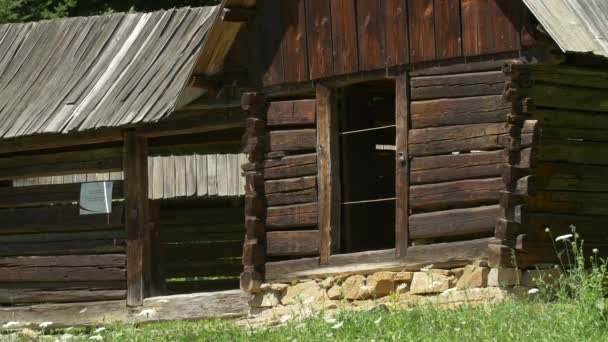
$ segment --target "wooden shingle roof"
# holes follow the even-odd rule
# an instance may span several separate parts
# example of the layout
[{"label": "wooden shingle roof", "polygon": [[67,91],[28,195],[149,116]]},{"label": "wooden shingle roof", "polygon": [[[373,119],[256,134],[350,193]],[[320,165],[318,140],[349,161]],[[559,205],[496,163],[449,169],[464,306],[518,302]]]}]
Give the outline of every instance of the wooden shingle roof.
[{"label": "wooden shingle roof", "polygon": [[188,82],[206,36],[218,12],[218,7],[176,9],[151,13],[115,14],[107,16],[72,18],[31,23],[0,25],[0,138],[6,138],[44,133],[63,133],[105,127],[114,127],[146,122],[154,122],[167,116],[175,109],[180,94]]}]

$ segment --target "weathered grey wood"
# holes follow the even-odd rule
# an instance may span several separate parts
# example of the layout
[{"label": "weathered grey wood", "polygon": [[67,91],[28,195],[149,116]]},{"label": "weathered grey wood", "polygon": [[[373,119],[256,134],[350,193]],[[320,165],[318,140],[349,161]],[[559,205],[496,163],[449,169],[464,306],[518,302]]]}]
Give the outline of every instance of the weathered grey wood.
[{"label": "weathered grey wood", "polygon": [[[315,152],[314,154],[306,154],[290,156],[286,156],[278,159],[271,159],[265,161],[261,170],[259,171],[263,172],[265,179],[277,179],[317,175],[317,156]],[[253,165],[247,164],[242,167],[247,171],[256,169]]]},{"label": "weathered grey wood", "polygon": [[223,154],[217,154],[217,173],[218,195],[221,196],[228,196],[228,180],[227,178],[228,174],[227,155]]},{"label": "weathered grey wood", "polygon": [[317,190],[316,188],[299,191],[294,191],[290,192],[278,193],[266,194],[266,200],[268,205],[270,206],[287,205],[301,203],[308,203],[316,201],[318,199]]},{"label": "weathered grey wood", "polygon": [[422,239],[442,237],[460,236],[483,233],[492,233],[500,213],[500,207],[497,205],[491,206],[462,209],[458,209],[428,213],[417,214],[410,216],[410,235],[412,239]]},{"label": "weathered grey wood", "polygon": [[309,177],[291,178],[287,179],[266,181],[264,184],[265,192],[267,194],[282,192],[286,192],[302,190],[313,189],[317,187],[317,177],[313,176],[307,176]]},{"label": "weathered grey wood", "polygon": [[207,194],[210,196],[218,195],[218,175],[217,171],[218,159],[218,155],[207,155],[207,177],[208,181]]},{"label": "weathered grey wood", "polygon": [[[69,204],[80,201],[80,184],[75,184],[46,185],[17,187],[0,187],[0,208],[22,207],[29,206],[36,206],[46,204]],[[115,181],[113,185],[113,190],[112,199],[119,199],[123,197],[123,181]]]},{"label": "weathered grey wood", "polygon": [[196,167],[197,177],[196,175],[197,183],[197,188],[196,192],[198,196],[203,196],[207,195],[208,191],[208,182],[209,184],[208,177],[207,160],[208,156],[204,155],[196,155]]},{"label": "weathered grey wood", "polygon": [[152,171],[153,177],[149,178],[152,185],[153,191],[151,194],[152,199],[160,199],[164,198],[165,173],[164,162],[164,157],[159,157],[155,158],[150,158],[153,162],[152,167]]},{"label": "weathered grey wood", "polygon": [[175,168],[175,197],[182,197],[186,196],[186,181],[187,177],[186,173],[187,171],[186,166],[186,162],[187,156],[174,156],[173,160]]},{"label": "weathered grey wood", "polygon": [[467,180],[425,185],[411,186],[410,198],[411,208],[418,210],[423,209],[425,210],[471,206],[484,203],[498,203],[500,196],[500,191],[505,188],[502,178],[491,178],[489,179]]},{"label": "weathered grey wood", "polygon": [[186,174],[186,190],[185,195],[189,197],[196,195],[197,191],[197,182],[196,155],[186,156],[186,166],[185,170]]},{"label": "weathered grey wood", "polygon": [[438,98],[444,98],[465,97],[491,95],[501,95],[505,84],[506,78],[502,71],[491,71],[489,72],[481,72],[475,73],[434,76],[415,77],[411,79],[412,92],[412,100],[418,100]]},{"label": "weathered grey wood", "polygon": [[268,229],[279,229],[318,226],[318,203],[310,203],[308,204],[302,204],[268,208],[267,213],[266,225]]},{"label": "weathered grey wood", "polygon": [[447,155],[413,158],[411,162],[411,180],[412,184],[423,184],[444,182],[475,178],[482,178],[497,177],[501,175],[501,169],[503,164],[507,162],[506,153],[501,150],[497,151],[474,153],[466,153],[454,155]]},{"label": "weathered grey wood", "polygon": [[412,156],[425,156],[443,154],[447,154],[455,152],[467,152],[473,150],[492,150],[505,148],[510,139],[509,136],[509,125],[499,123],[497,124],[479,124],[433,128],[417,129],[410,130],[409,140],[409,151]]},{"label": "weathered grey wood", "polygon": [[80,289],[58,290],[43,290],[35,288],[25,288],[21,289],[0,289],[0,303],[13,305],[16,304],[41,303],[59,303],[80,302],[99,301],[118,300],[126,298],[126,290],[102,289]]},{"label": "weathered grey wood", "polygon": [[507,117],[511,110],[511,103],[504,100],[498,95],[485,96],[449,99],[444,99],[425,101],[415,101],[411,103],[412,119],[412,129],[444,126],[486,123],[503,123],[507,121]]},{"label": "weathered grey wood", "polygon": [[268,232],[266,238],[267,243],[266,252],[268,256],[308,256],[318,254],[320,241],[319,230],[315,231],[296,231],[274,232]]},{"label": "weathered grey wood", "polygon": [[[314,151],[317,145],[316,129],[301,129],[299,130],[291,130],[271,131],[269,135],[269,150],[272,151]],[[319,118],[322,117],[320,113]]]}]

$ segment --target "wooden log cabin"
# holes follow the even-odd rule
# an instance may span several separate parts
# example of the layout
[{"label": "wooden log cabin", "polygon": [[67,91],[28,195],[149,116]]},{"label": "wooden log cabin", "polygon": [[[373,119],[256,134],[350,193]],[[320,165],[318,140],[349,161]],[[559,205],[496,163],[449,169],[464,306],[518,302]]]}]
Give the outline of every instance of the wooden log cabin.
[{"label": "wooden log cabin", "polygon": [[287,282],[297,279],[319,279],[332,274],[357,273],[370,274],[379,270],[417,270],[432,263],[437,268],[453,268],[480,260],[496,268],[515,267],[530,268],[555,261],[556,255],[546,227],[552,228],[554,237],[577,226],[588,248],[596,247],[607,253],[603,226],[607,223],[604,161],[607,71],[606,21],[608,9],[603,1],[549,0],[330,0],[257,0],[254,29],[258,38],[256,43],[259,90],[242,98],[250,115],[247,121],[246,148],[250,162],[242,166],[246,173],[244,271],[241,277],[241,289],[257,293],[262,282]]}]

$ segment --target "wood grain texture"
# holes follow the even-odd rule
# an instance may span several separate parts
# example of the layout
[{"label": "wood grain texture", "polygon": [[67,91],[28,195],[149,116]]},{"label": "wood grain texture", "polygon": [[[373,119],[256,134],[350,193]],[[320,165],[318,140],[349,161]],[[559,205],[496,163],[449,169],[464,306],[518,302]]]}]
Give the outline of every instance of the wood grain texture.
[{"label": "wood grain texture", "polygon": [[386,51],[385,47],[386,43],[384,21],[384,1],[366,0],[356,0],[357,7],[358,39],[359,70],[362,71],[377,69],[385,66],[386,56]]},{"label": "wood grain texture", "polygon": [[[282,157],[278,159],[271,159],[265,160],[260,171],[263,172],[265,179],[279,179],[313,175],[317,175],[317,156],[315,152],[310,154],[305,154]],[[252,165],[245,165],[244,168],[248,171],[251,167],[256,168]]]},{"label": "wood grain texture", "polygon": [[267,181],[264,183],[265,193],[267,194],[283,192],[288,192],[301,190],[314,189],[317,187],[317,177],[313,176],[304,177],[287,179],[279,180]]},{"label": "wood grain texture", "polygon": [[415,210],[438,210],[448,208],[455,208],[468,206],[472,206],[485,203],[498,203],[500,196],[500,191],[505,188],[502,178],[492,178],[488,179],[456,181],[452,182],[434,184],[411,186],[410,198],[411,208]]},{"label": "wood grain texture", "polygon": [[409,145],[409,135],[411,116],[410,112],[409,89],[409,75],[406,73],[398,78],[396,84],[396,156],[395,164],[396,170],[396,189],[395,194],[396,200],[395,204],[396,210],[395,224],[396,254],[399,258],[406,255],[410,242],[409,231],[410,233],[408,216],[410,212],[409,194],[410,190],[411,169],[408,145]]},{"label": "wood grain texture", "polygon": [[295,101],[283,101],[271,102],[268,109],[267,118],[267,125],[270,127],[288,125],[311,125],[315,123],[316,117],[316,100],[297,100]]},{"label": "wood grain texture", "polygon": [[409,45],[408,24],[407,0],[384,0],[383,12],[385,25],[385,63],[387,66],[398,65],[409,63]]},{"label": "wood grain texture", "polygon": [[493,206],[461,209],[457,209],[428,213],[416,214],[409,217],[410,223],[409,227],[410,231],[410,235],[412,239],[422,239],[455,236],[464,236],[472,234],[487,233],[493,233],[496,222],[500,214],[500,208],[497,204]]},{"label": "wood grain texture", "polygon": [[266,223],[268,229],[280,229],[304,227],[318,226],[318,203],[309,203],[307,204],[303,204],[275,207],[268,207]]},{"label": "wood grain texture", "polygon": [[283,61],[285,77],[285,82],[293,83],[308,80],[309,76],[306,25],[305,0],[297,0],[293,1],[281,1],[285,26],[285,30],[282,43],[283,49]]},{"label": "wood grain texture", "polygon": [[436,54],[437,59],[444,59],[462,56],[462,36],[461,31],[460,0],[434,0],[435,28],[435,36],[437,49]]},{"label": "wood grain texture", "polygon": [[357,14],[354,0],[330,0],[332,17],[332,33],[334,70],[334,74],[345,74],[359,71],[358,57],[359,55],[357,40]]},{"label": "wood grain texture", "polygon": [[331,75],[333,72],[333,66],[332,25],[330,2],[325,0],[306,0],[306,14],[307,20],[309,61],[310,79],[316,79]]},{"label": "wood grain texture", "polygon": [[484,178],[497,177],[501,175],[503,165],[507,160],[504,151],[499,151],[436,156],[413,158],[411,164],[411,180],[412,184],[424,184],[444,182],[474,178]]},{"label": "wood grain texture", "polygon": [[410,58],[411,62],[415,62],[426,61],[435,59],[436,54],[435,47],[435,13],[433,0],[408,0],[409,18],[409,31],[410,53]]},{"label": "wood grain texture", "polygon": [[315,150],[317,143],[317,133],[315,129],[301,129],[299,130],[291,130],[271,131],[269,134],[269,151],[306,151]]},{"label": "wood grain texture", "polygon": [[286,232],[268,232],[266,237],[267,243],[267,254],[270,256],[307,256],[314,255],[319,253],[319,246],[320,242],[319,231],[290,231]]},{"label": "wood grain texture", "polygon": [[506,79],[504,74],[500,71],[492,71],[488,72],[482,72],[462,74],[436,76],[416,77],[412,78],[412,100],[419,100],[443,98],[465,97],[491,95],[501,95],[504,89]]},{"label": "wood grain texture", "polygon": [[[0,208],[20,207],[31,206],[37,206],[45,204],[71,204],[80,200],[80,183],[73,184],[41,185],[37,186],[17,187],[8,187],[6,188],[0,187]],[[113,190],[112,199],[120,199],[123,195],[123,181],[116,181],[113,185]]]},{"label": "wood grain texture", "polygon": [[507,121],[507,116],[512,112],[511,104],[498,95],[484,96],[460,98],[423,101],[415,101],[411,103],[412,113],[412,128],[422,128],[443,126],[456,125],[488,123],[498,123]]}]

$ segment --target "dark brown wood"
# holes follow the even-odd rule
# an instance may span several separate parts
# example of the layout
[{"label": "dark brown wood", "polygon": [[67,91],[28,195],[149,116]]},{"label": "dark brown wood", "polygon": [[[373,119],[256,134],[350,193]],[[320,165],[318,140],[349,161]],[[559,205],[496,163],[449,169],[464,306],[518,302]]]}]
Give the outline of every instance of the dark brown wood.
[{"label": "dark brown wood", "polygon": [[61,290],[44,290],[36,288],[22,288],[18,289],[3,289],[0,293],[0,303],[12,305],[17,304],[44,303],[59,303],[82,302],[106,301],[115,300],[124,300],[126,297],[126,290],[102,289],[96,289],[84,288]]},{"label": "dark brown wood", "polygon": [[124,252],[125,234],[123,230],[109,230],[107,231],[79,232],[61,233],[28,234],[14,235],[0,235],[0,256],[47,255],[89,254],[102,253]]},{"label": "dark brown wood", "polygon": [[234,7],[230,8],[224,7],[221,13],[221,20],[225,22],[234,22],[241,23],[251,21],[255,16],[255,9],[245,8],[240,8]]},{"label": "dark brown wood", "polygon": [[580,111],[608,112],[608,104],[605,103],[605,90],[599,89],[585,88],[552,84],[536,83],[532,88],[526,89],[521,89],[523,95],[533,98],[536,106],[559,109],[568,109]]},{"label": "dark brown wood", "polygon": [[333,74],[332,33],[332,20],[331,15],[330,2],[325,0],[306,0],[307,33],[309,57],[310,79],[316,79]]},{"label": "dark brown wood", "polygon": [[[292,83],[305,81],[309,79],[306,23],[305,0],[296,0],[294,1],[280,1],[282,6],[283,14],[282,14],[285,25],[285,31],[283,34],[283,63],[286,83]],[[277,18],[267,18],[263,20],[274,20]]]},{"label": "dark brown wood", "polygon": [[280,180],[266,181],[264,184],[265,193],[268,194],[284,192],[298,191],[301,190],[316,189],[317,185],[317,178],[314,176],[307,177],[295,178]]},{"label": "dark brown wood", "polygon": [[506,78],[502,71],[492,71],[488,72],[482,72],[450,75],[417,77],[412,78],[412,100],[419,100],[443,98],[452,98],[478,96],[493,95],[498,95],[502,94],[505,84]]},{"label": "dark brown wood", "polygon": [[491,10],[490,3],[496,0],[461,0],[462,31],[463,49],[464,56],[470,56],[479,55],[485,53],[491,53],[494,49],[494,42],[493,25],[494,21],[498,19],[493,14]]},{"label": "dark brown wood", "polygon": [[503,166],[506,161],[506,155],[504,151],[501,150],[497,151],[460,154],[413,158],[411,162],[411,180],[412,184],[424,184],[444,182],[476,178],[482,178],[497,177],[501,175]]},{"label": "dark brown wood", "polygon": [[266,265],[266,279],[269,280],[285,279],[289,278],[290,273],[304,272],[320,268],[319,267],[319,260],[318,256],[313,258],[301,258],[293,260],[278,261],[272,262],[268,262]]},{"label": "dark brown wood", "polygon": [[573,141],[562,141],[558,142],[552,141],[545,141],[540,145],[535,147],[530,150],[532,161],[543,162],[555,162],[577,164],[608,165],[608,143],[601,143],[571,140]]},{"label": "dark brown wood", "polygon": [[410,117],[409,90],[409,75],[406,73],[398,78],[396,84],[396,158],[395,162],[396,168],[396,190],[395,194],[396,200],[395,204],[396,210],[395,223],[396,253],[397,257],[405,257],[410,242],[409,231],[409,217],[410,207],[409,200],[411,169],[408,147],[409,143]]},{"label": "dark brown wood", "polygon": [[410,56],[411,62],[417,62],[435,59],[436,54],[435,49],[436,44],[435,39],[435,17],[433,0],[408,0]]},{"label": "dark brown wood", "polygon": [[333,71],[334,74],[345,74],[359,71],[358,61],[357,28],[357,15],[355,5],[355,1],[351,0],[330,0],[332,17],[332,34],[334,70]]},{"label": "dark brown wood", "polygon": [[190,243],[172,244],[163,244],[164,253],[167,261],[174,262],[181,262],[185,263],[197,261],[209,261],[222,258],[236,258],[241,257],[243,245],[243,235],[241,235],[240,239],[232,241],[217,241],[213,242],[207,241],[190,241]]},{"label": "dark brown wood", "polygon": [[444,59],[462,56],[462,44],[460,6],[460,0],[434,0],[435,30],[435,37],[437,50],[436,55],[437,59]]},{"label": "dark brown wood", "polygon": [[185,263],[183,262],[177,262],[167,263],[166,270],[167,277],[171,278],[192,277],[214,277],[237,276],[243,269],[242,262],[240,258],[234,259],[225,259],[208,261],[192,262]]},{"label": "dark brown wood", "polygon": [[124,212],[124,205],[121,203],[113,203],[111,214],[90,215],[80,216],[78,205],[30,208],[8,209],[0,210],[0,234],[17,234],[43,232],[59,232],[82,231],[89,231],[105,229],[120,228],[123,224],[122,220]]},{"label": "dark brown wood", "polygon": [[268,109],[267,120],[267,125],[271,127],[275,126],[290,125],[314,125],[316,118],[316,100],[298,100],[296,101],[283,101],[271,102]]},{"label": "dark brown wood", "polygon": [[124,137],[125,141],[123,155],[125,186],[125,226],[128,238],[127,251],[127,306],[139,306],[143,304],[143,300],[148,294],[148,287],[151,276],[150,253],[150,216],[148,196],[148,152],[147,139],[133,131],[126,131]]},{"label": "dark brown wood", "polygon": [[469,180],[459,181],[436,184],[412,186],[410,192],[410,205],[413,210],[435,210],[459,207],[472,206],[484,203],[499,203],[500,192],[505,186],[501,178],[489,178],[491,179]]},{"label": "dark brown wood", "polygon": [[385,2],[372,0],[356,0],[357,8],[357,22],[359,23],[357,31],[358,35],[358,40],[359,70],[363,71],[381,68],[385,66],[386,55],[385,54],[385,46],[384,9]]},{"label": "dark brown wood", "polygon": [[316,188],[312,188],[314,189],[309,189],[298,191],[279,193],[266,194],[267,202],[268,206],[287,205],[301,203],[309,203],[315,201],[318,197]]},{"label": "dark brown wood", "polygon": [[407,3],[405,0],[385,0],[383,8],[384,13],[385,45],[386,56],[385,63],[388,66],[407,64],[409,61],[408,25],[407,24],[408,20]]},{"label": "dark brown wood", "polygon": [[307,204],[302,204],[277,207],[268,207],[266,223],[268,229],[279,229],[292,228],[317,226],[319,222],[318,219],[318,203],[311,203]]},{"label": "dark brown wood", "polygon": [[269,134],[269,151],[304,151],[315,150],[317,138],[315,129],[302,129],[300,130],[291,130],[271,131]]},{"label": "dark brown wood", "polygon": [[608,209],[605,204],[608,203],[608,194],[604,193],[574,192],[542,191],[538,191],[535,195],[528,198],[528,206],[530,211],[537,212],[543,212],[561,214],[592,215],[608,215]]},{"label": "dark brown wood", "polygon": [[511,112],[512,108],[512,104],[503,100],[501,96],[497,95],[489,96],[423,101],[415,101],[411,103],[412,113],[412,128],[423,128],[454,125],[459,125],[489,123],[503,123],[507,121],[507,117]]},{"label": "dark brown wood", "polygon": [[317,123],[318,137],[317,150],[319,161],[318,175],[319,207],[319,218],[320,242],[319,251],[321,264],[326,264],[332,251],[338,251],[340,244],[340,202],[341,202],[339,153],[337,100],[335,90],[318,83],[317,88],[317,110],[318,116]]},{"label": "dark brown wood", "polygon": [[77,255],[73,256],[35,257],[0,258],[0,275],[3,282],[66,282],[89,281],[124,281],[126,278],[125,259],[124,255],[98,255],[94,256],[90,255]]},{"label": "dark brown wood", "polygon": [[[205,133],[224,130],[228,129],[241,128],[245,127],[245,119],[247,115],[245,111],[238,107],[239,103],[229,103],[230,108],[220,109],[212,109],[208,110],[194,109],[184,112],[176,113],[167,119],[162,120],[155,124],[143,126],[138,132],[142,135],[150,138],[177,135]],[[198,107],[205,107],[203,105]]]},{"label": "dark brown wood", "polygon": [[[45,204],[69,204],[80,201],[80,183],[73,184],[41,185],[33,186],[0,188],[0,208],[8,208],[34,206],[39,206]],[[123,181],[114,181],[112,199],[118,199],[123,198]]]},{"label": "dark brown wood", "polygon": [[599,130],[608,128],[608,115],[598,112],[588,112],[572,110],[558,110],[546,108],[539,108],[533,110],[530,114],[534,119],[539,121],[540,126],[544,128],[554,127],[558,128],[581,129],[597,129]]},{"label": "dark brown wood", "polygon": [[492,52],[496,53],[517,50],[520,46],[520,33],[523,16],[522,10],[524,6],[520,3],[506,0],[495,0],[489,2],[492,21],[492,34],[494,42]]},{"label": "dark brown wood", "polygon": [[264,37],[263,44],[259,44],[264,47],[258,52],[262,56],[259,62],[261,62],[260,70],[262,71],[262,85],[271,85],[285,83],[285,62],[283,44],[282,39],[286,29],[287,25],[284,9],[285,1],[277,0],[267,0],[260,3],[258,9],[260,13],[256,22],[261,28],[260,34]]},{"label": "dark brown wood", "polygon": [[539,163],[533,172],[536,177],[536,185],[539,190],[562,191],[599,192],[608,192],[608,182],[605,177],[608,173],[608,167],[604,166],[583,165],[560,163]]},{"label": "dark brown wood", "polygon": [[266,237],[267,241],[267,254],[270,256],[309,256],[319,254],[320,237],[319,231],[290,231],[288,232],[268,232]]},{"label": "dark brown wood", "polygon": [[468,152],[474,150],[492,150],[505,148],[510,140],[509,132],[510,128],[507,124],[475,124],[473,125],[451,126],[434,128],[416,129],[410,130],[409,137],[410,140],[409,151],[412,156],[426,156],[442,154],[449,154],[455,152]]},{"label": "dark brown wood", "polygon": [[413,215],[409,217],[410,224],[409,226],[411,239],[422,239],[457,236],[463,236],[484,233],[490,233],[494,232],[496,222],[500,213],[500,209],[499,205],[462,209],[458,209]]},{"label": "dark brown wood", "polygon": [[42,154],[28,155],[0,158],[0,180],[4,180],[51,175],[59,175],[85,173],[106,172],[120,171],[122,167],[121,151],[120,148],[104,148],[102,149],[97,149],[68,152],[58,152]]},{"label": "dark brown wood", "polygon": [[[263,173],[265,179],[277,179],[316,175],[317,173],[317,157],[316,152],[312,154],[306,154],[290,156],[286,156],[278,159],[265,160],[262,166],[259,170]],[[246,170],[256,170],[256,165],[249,164],[242,167]]]}]

